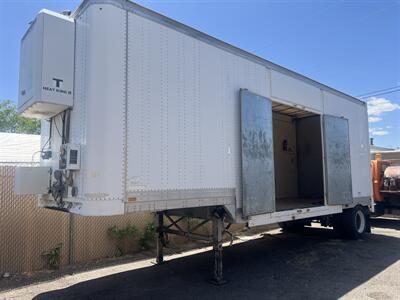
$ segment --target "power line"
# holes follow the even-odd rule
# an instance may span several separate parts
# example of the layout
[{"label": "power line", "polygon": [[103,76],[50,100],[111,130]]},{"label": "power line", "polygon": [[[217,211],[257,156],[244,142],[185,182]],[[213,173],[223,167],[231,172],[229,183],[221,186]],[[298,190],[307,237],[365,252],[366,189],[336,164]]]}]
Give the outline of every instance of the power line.
[{"label": "power line", "polygon": [[399,92],[400,91],[400,87],[399,89],[397,89],[385,92],[373,94],[361,97],[358,97],[362,99],[371,97],[383,95],[392,93],[397,92]]},{"label": "power line", "polygon": [[373,91],[359,95],[357,96],[360,97],[365,97],[371,95],[369,94],[374,94],[382,92],[385,92],[389,90],[395,89],[400,87],[400,85],[398,85],[393,87],[392,87],[379,90]]}]

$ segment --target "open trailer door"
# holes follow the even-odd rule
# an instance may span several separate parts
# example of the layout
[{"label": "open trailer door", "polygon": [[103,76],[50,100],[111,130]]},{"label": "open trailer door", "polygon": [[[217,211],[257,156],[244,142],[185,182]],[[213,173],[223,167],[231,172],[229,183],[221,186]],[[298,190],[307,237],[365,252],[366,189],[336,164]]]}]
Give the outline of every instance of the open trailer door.
[{"label": "open trailer door", "polygon": [[326,201],[328,205],[332,205],[349,204],[353,202],[352,191],[351,163],[350,154],[350,150],[349,127],[347,119],[328,115],[323,115],[323,128],[325,175],[325,189]]},{"label": "open trailer door", "polygon": [[272,113],[272,107],[270,99],[257,95],[243,89],[240,93],[241,109],[241,131],[242,153],[242,184],[243,212],[244,216],[256,215],[275,211],[275,190],[274,167],[273,144]]}]

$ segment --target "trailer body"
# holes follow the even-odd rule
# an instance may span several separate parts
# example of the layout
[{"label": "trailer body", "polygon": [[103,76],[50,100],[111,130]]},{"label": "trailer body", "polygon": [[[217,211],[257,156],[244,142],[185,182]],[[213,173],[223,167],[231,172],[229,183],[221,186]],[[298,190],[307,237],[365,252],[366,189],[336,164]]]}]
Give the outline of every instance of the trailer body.
[{"label": "trailer body", "polygon": [[[148,211],[155,212],[172,210],[178,213],[204,214],[203,208],[223,207],[229,221],[253,226],[340,213],[345,209],[358,205],[371,206],[371,179],[369,169],[369,145],[366,103],[235,47],[131,2],[115,0],[86,0],[69,17],[43,11],[39,14],[45,19],[59,17],[64,31],[49,31],[44,42],[54,46],[42,57],[42,65],[51,64],[41,72],[30,71],[30,76],[21,76],[21,88],[28,84],[52,96],[37,95],[28,108],[26,99],[21,94],[19,108],[23,115],[42,118],[42,165],[50,168],[48,194],[40,195],[40,205],[83,215],[110,215]],[[25,47],[23,42],[35,30],[29,30],[23,41],[21,57],[42,43],[42,35],[34,36],[38,41]],[[61,83],[65,86],[68,94],[57,92],[57,85]],[[64,39],[59,39],[59,32],[64,32]],[[64,73],[57,71],[56,61]],[[59,54],[57,48],[68,49]],[[54,90],[45,88],[54,84]]]}]

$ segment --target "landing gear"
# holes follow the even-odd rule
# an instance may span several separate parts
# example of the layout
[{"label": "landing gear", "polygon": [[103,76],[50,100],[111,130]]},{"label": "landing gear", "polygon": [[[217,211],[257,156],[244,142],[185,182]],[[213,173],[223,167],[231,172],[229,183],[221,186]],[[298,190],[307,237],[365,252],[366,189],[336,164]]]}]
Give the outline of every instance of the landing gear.
[{"label": "landing gear", "polygon": [[164,217],[163,212],[158,212],[156,215],[156,222],[157,230],[156,228],[157,236],[157,244],[156,242],[157,249],[157,253],[156,262],[158,265],[163,264],[164,260],[163,249],[165,245],[165,238],[163,221]]},{"label": "landing gear", "polygon": [[210,282],[216,285],[222,285],[227,282],[223,279],[223,270],[222,251],[223,247],[222,242],[223,244],[222,238],[224,230],[225,230],[223,220],[223,216],[221,216],[217,213],[215,213],[212,219],[213,235],[212,239],[213,239],[214,264],[214,274],[213,278]]},{"label": "landing gear", "polygon": [[[222,261],[223,241],[223,233],[229,233],[228,230],[230,223],[225,229],[224,219],[225,213],[223,209],[216,208],[213,212],[210,218],[204,220],[192,228],[185,230],[183,226],[178,223],[187,218],[183,216],[174,219],[169,215],[167,211],[157,213],[156,216],[157,248],[156,261],[159,265],[164,262],[163,249],[166,244],[166,238],[167,234],[173,234],[183,236],[188,238],[206,241],[212,243],[214,258],[214,267],[213,276],[211,283],[217,285],[221,285],[226,283],[223,277],[223,265]],[[212,221],[212,235],[210,236],[197,233],[194,231],[210,221]],[[168,225],[164,224],[164,216],[170,221]]]}]

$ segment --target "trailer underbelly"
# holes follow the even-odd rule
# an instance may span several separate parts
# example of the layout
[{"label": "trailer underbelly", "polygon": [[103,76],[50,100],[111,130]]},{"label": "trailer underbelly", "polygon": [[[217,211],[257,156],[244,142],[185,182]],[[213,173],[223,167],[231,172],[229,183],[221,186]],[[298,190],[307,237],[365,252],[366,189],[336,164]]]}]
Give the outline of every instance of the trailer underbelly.
[{"label": "trailer underbelly", "polygon": [[250,227],[272,224],[276,223],[289,221],[310,218],[340,213],[344,210],[341,205],[337,205],[333,206],[322,206],[306,208],[281,211],[260,215],[253,216],[249,218],[248,225]]}]

